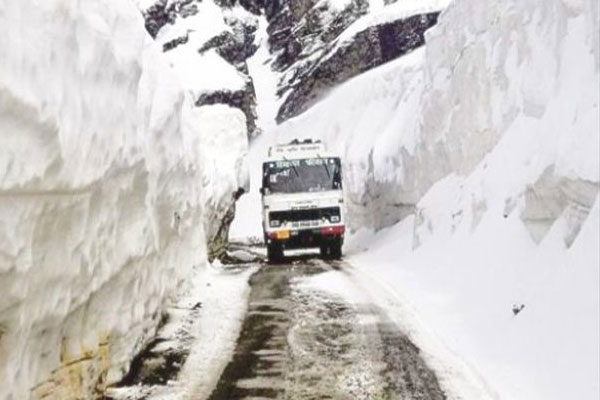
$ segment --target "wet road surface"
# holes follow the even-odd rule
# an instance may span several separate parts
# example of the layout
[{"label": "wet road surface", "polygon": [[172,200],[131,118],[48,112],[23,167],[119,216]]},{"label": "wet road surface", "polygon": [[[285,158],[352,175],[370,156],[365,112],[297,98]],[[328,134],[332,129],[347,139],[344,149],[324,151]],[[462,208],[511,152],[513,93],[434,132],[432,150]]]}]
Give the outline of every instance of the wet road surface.
[{"label": "wet road surface", "polygon": [[302,281],[327,273],[352,284],[342,262],[325,262],[318,259],[301,258],[282,265],[263,265],[250,279],[251,291],[248,310],[233,358],[223,372],[209,400],[260,399],[371,399],[375,400],[392,399],[445,399],[436,377],[421,359],[418,348],[375,306],[366,302],[345,301],[345,296],[303,285]]}]

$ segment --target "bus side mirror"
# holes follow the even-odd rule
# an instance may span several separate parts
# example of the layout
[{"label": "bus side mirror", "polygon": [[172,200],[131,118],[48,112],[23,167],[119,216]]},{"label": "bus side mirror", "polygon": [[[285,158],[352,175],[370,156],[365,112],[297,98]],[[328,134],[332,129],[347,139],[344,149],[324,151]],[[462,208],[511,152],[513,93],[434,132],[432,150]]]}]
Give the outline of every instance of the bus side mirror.
[{"label": "bus side mirror", "polygon": [[265,193],[265,188],[263,187],[262,186],[259,190],[261,195],[263,195],[264,197]]}]

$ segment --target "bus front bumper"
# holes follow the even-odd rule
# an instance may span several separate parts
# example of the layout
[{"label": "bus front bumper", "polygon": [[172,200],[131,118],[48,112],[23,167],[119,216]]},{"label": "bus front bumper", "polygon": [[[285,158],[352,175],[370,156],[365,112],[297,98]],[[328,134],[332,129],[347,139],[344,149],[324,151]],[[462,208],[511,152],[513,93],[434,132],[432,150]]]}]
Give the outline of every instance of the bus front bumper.
[{"label": "bus front bumper", "polygon": [[342,243],[344,238],[345,229],[345,225],[337,225],[318,228],[302,229],[293,229],[289,230],[285,229],[278,230],[265,233],[265,243],[270,244],[275,243],[283,245],[284,248],[289,249],[319,247],[325,244],[336,243]]}]

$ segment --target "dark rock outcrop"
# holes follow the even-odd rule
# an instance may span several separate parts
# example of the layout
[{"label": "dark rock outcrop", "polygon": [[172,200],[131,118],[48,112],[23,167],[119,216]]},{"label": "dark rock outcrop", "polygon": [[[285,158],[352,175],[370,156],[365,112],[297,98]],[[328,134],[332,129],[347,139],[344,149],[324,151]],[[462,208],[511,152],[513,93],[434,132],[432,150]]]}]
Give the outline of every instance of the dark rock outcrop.
[{"label": "dark rock outcrop", "polygon": [[226,32],[214,37],[205,43],[198,51],[202,53],[214,48],[220,56],[236,67],[241,72],[248,75],[248,71],[246,61],[249,58],[256,52],[257,48],[254,42],[256,32],[259,27],[255,24],[249,24],[236,18],[226,16],[225,20],[228,25],[232,28],[233,32]]},{"label": "dark rock outcrop", "polygon": [[184,18],[196,14],[198,11],[196,0],[179,0],[170,2],[167,0],[156,0],[158,1],[147,9],[142,11],[145,21],[145,27],[154,39],[162,27],[168,24],[173,24],[178,17]]},{"label": "dark rock outcrop", "polygon": [[424,32],[437,22],[438,13],[429,13],[370,27],[363,31],[358,33],[347,43],[336,46],[335,41],[332,49],[321,57],[317,62],[298,68],[288,82],[282,82],[279,95],[291,91],[282,105],[277,116],[277,121],[282,122],[307,110],[313,102],[322,96],[331,88],[359,74],[397,58],[424,44]]},{"label": "dark rock outcrop", "polygon": [[301,0],[299,1],[288,2],[283,6],[278,2],[270,6],[271,16],[267,15],[269,22],[268,30],[270,51],[277,55],[274,68],[279,71],[283,71],[301,59],[323,50],[341,33],[356,20],[368,12],[368,0],[353,0],[342,10],[330,9],[327,3],[319,4],[319,0]]}]

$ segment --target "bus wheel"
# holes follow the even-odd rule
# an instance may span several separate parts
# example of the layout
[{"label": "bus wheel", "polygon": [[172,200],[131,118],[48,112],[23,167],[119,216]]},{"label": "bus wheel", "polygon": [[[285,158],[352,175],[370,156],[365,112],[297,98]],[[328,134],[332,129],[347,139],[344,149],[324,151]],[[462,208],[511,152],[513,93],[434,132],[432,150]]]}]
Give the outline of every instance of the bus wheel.
[{"label": "bus wheel", "polygon": [[336,260],[341,258],[342,254],[342,244],[338,242],[328,244],[324,244],[320,246],[320,255],[322,259],[332,259]]},{"label": "bus wheel", "polygon": [[275,263],[280,262],[283,258],[283,250],[282,246],[274,243],[272,243],[267,245],[267,256],[268,262],[272,264]]},{"label": "bus wheel", "polygon": [[341,258],[342,254],[342,244],[337,242],[335,243],[330,245],[329,250],[330,258],[333,259],[337,260]]}]

